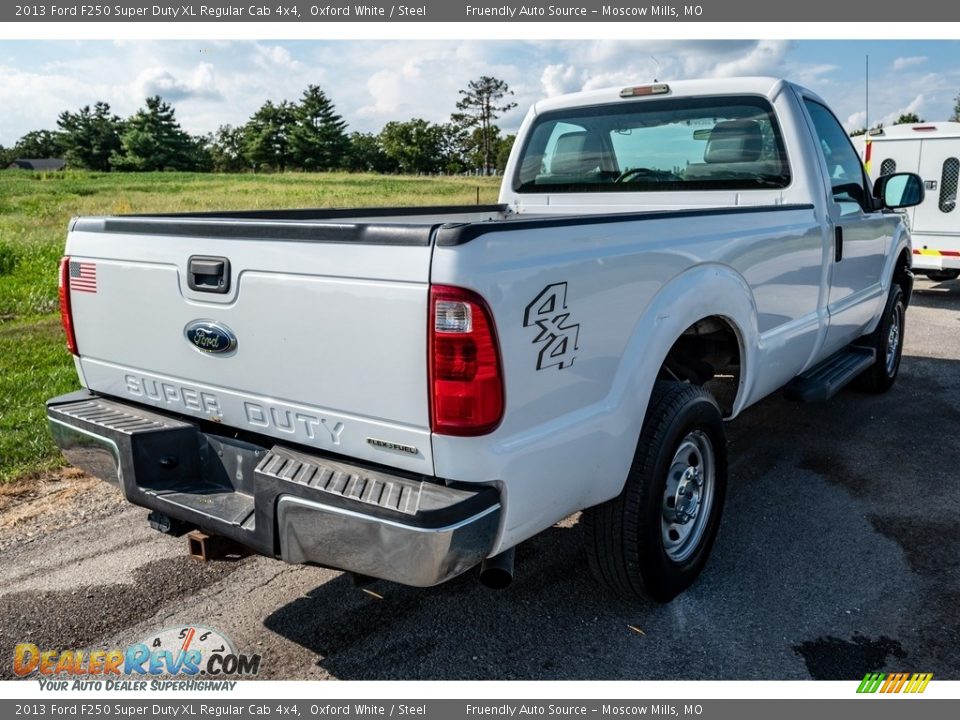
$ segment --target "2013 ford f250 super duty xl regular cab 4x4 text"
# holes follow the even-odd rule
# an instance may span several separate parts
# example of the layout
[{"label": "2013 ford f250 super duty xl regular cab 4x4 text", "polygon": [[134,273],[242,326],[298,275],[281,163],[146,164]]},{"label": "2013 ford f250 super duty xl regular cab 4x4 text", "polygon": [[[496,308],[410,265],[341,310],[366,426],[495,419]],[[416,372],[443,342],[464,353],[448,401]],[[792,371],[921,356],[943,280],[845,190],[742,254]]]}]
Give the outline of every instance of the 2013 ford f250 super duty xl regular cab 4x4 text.
[{"label": "2013 ford f250 super duty xl regular cab 4x4 text", "polygon": [[699,574],[716,535],[728,479],[723,422],[780,387],[802,400],[825,399],[854,378],[868,391],[885,391],[897,376],[911,283],[909,234],[899,209],[922,200],[921,180],[907,173],[884,176],[871,188],[853,144],[823,101],[804,88],[770,77],[639,85],[543,100],[530,110],[520,129],[496,206],[362,210],[296,210],[82,218],[72,220],[60,276],[63,322],[84,390],[48,401],[51,428],[68,461],[118,486],[163,529],[199,528],[292,563],[312,563],[417,586],[432,586],[483,562],[491,584],[508,580],[515,545],[580,510],[591,566],[602,583],[621,593],[669,600]]}]

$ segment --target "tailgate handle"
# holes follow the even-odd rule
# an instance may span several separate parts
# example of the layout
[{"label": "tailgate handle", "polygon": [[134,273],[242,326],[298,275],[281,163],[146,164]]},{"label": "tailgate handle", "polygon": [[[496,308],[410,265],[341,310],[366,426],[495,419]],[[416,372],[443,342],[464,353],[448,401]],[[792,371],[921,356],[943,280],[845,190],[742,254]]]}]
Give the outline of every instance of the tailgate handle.
[{"label": "tailgate handle", "polygon": [[188,263],[188,285],[190,289],[199,292],[206,292],[224,294],[229,290],[230,282],[230,261],[224,257],[200,256],[190,256]]}]

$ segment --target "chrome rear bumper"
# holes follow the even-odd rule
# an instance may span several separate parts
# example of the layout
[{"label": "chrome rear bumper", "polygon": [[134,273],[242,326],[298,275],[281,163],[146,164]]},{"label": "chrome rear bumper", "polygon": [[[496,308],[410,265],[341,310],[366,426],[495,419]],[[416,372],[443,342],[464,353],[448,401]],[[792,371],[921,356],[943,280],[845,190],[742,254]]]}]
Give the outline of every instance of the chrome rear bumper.
[{"label": "chrome rear bumper", "polygon": [[501,511],[498,492],[492,487],[451,487],[432,479],[397,475],[387,470],[367,468],[281,446],[263,446],[202,431],[197,424],[83,391],[47,401],[47,414],[53,436],[69,463],[120,487],[129,501],[212,533],[227,536],[261,554],[291,562],[317,564],[415,586],[431,586],[452,578],[480,562],[490,553],[498,532]]}]

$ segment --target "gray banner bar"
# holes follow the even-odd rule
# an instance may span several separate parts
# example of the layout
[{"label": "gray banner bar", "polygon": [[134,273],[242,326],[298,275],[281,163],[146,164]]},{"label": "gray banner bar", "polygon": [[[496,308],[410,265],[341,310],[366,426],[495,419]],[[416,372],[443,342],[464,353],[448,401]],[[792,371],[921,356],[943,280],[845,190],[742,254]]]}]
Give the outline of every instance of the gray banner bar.
[{"label": "gray banner bar", "polygon": [[532,0],[528,2],[480,0],[410,0],[405,3],[382,2],[354,3],[339,1],[295,2],[291,0],[264,0],[260,2],[215,0],[197,2],[128,0],[103,4],[91,4],[69,0],[54,2],[41,0],[30,3],[4,3],[0,9],[1,22],[321,22],[559,22],[792,22],[803,21],[946,22],[960,20],[960,3],[945,3],[940,0],[916,0],[906,3],[883,0],[837,3],[830,0],[810,0],[786,3],[767,0],[687,0],[670,4],[646,4],[637,0],[555,0],[551,3]]},{"label": "gray banner bar", "polygon": [[132,717],[180,719],[194,717],[269,718],[390,718],[422,720],[476,720],[480,718],[544,718],[563,719],[588,717],[607,718],[666,717],[696,720],[749,720],[753,719],[806,720],[812,717],[881,720],[937,720],[958,715],[960,700],[938,700],[896,697],[874,697],[844,700],[611,700],[410,700],[237,700],[220,699],[190,700],[131,700],[98,697],[87,700],[64,700],[0,701],[0,718],[28,717],[34,720],[92,717],[102,720],[128,720]]}]

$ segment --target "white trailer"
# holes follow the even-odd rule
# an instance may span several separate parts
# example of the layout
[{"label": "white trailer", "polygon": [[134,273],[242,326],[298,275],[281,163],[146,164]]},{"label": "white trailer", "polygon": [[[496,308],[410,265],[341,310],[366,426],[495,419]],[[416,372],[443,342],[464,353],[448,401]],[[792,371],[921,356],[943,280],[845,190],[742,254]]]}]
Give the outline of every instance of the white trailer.
[{"label": "white trailer", "polygon": [[899,125],[872,131],[869,137],[871,147],[869,159],[866,150],[866,144],[861,137],[860,149],[872,178],[897,172],[915,172],[923,178],[926,191],[924,202],[903,212],[909,217],[913,241],[913,271],[939,281],[956,279],[960,274],[960,211],[957,207],[958,176],[960,172],[960,122],[932,122]]}]

